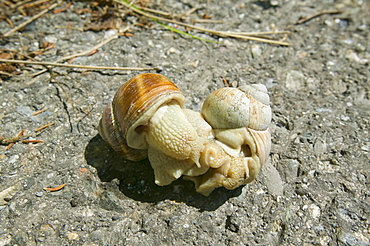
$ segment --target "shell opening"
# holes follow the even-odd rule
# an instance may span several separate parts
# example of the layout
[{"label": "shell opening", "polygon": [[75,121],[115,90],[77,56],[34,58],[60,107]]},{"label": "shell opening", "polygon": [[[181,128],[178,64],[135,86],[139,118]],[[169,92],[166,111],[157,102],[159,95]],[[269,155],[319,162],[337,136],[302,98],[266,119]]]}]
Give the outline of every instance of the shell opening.
[{"label": "shell opening", "polygon": [[135,132],[138,134],[141,134],[148,131],[147,130],[148,127],[144,125],[139,125],[139,126],[135,128]]},{"label": "shell opening", "polygon": [[245,144],[246,145],[242,145],[241,148],[241,155],[245,157],[252,157],[252,151],[249,145]]}]

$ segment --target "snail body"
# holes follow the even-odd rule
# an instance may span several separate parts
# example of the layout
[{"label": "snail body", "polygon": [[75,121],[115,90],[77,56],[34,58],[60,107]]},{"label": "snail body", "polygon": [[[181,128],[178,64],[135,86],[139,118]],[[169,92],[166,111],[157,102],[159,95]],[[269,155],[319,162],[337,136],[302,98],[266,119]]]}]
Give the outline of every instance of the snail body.
[{"label": "snail body", "polygon": [[215,188],[223,186],[228,189],[233,189],[239,186],[250,182],[255,179],[261,166],[266,160],[270,151],[271,139],[268,127],[271,120],[271,110],[269,104],[269,99],[266,88],[262,85],[257,84],[239,88],[223,88],[215,91],[208,96],[203,105],[201,113],[183,108],[185,97],[177,87],[167,78],[158,74],[145,73],[135,76],[121,86],[116,93],[111,104],[106,107],[100,121],[98,130],[103,139],[115,150],[122,154],[124,158],[135,161],[139,161],[148,157],[153,168],[157,185],[166,185],[182,176],[194,182],[197,191],[204,195],[209,195]]}]

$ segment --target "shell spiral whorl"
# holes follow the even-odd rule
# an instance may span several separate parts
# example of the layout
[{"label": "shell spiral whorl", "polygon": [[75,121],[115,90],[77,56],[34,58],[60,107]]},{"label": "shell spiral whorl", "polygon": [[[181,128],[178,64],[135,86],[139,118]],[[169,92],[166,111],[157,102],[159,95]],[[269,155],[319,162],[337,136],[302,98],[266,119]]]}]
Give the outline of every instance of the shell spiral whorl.
[{"label": "shell spiral whorl", "polygon": [[147,158],[147,150],[148,146],[145,140],[145,135],[143,132],[151,117],[161,105],[171,102],[177,102],[182,108],[185,99],[181,91],[169,79],[162,75],[149,73],[136,75],[118,88],[111,104],[107,106],[104,112],[98,128],[100,134],[105,141],[109,143],[112,147],[126,158],[130,160],[137,161]]},{"label": "shell spiral whorl", "polygon": [[207,122],[214,128],[217,129],[248,127],[257,130],[266,130],[270,124],[272,115],[270,106],[269,105],[269,98],[266,87],[261,84],[255,84],[238,88],[221,88],[211,93],[204,102],[202,109],[202,114]]}]

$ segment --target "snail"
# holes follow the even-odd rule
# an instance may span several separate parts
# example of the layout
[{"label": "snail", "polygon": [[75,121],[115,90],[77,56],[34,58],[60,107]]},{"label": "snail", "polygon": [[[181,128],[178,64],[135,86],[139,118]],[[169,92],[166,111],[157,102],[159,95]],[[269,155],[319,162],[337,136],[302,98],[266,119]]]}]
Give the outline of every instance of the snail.
[{"label": "snail", "polygon": [[255,179],[262,165],[266,160],[269,154],[271,143],[271,136],[269,130],[269,125],[271,121],[271,110],[266,87],[260,83],[238,88],[222,88],[211,93],[204,102],[201,113],[184,108],[185,97],[178,87],[162,74],[145,73],[135,76],[119,87],[112,101],[104,110],[99,125],[98,130],[103,139],[115,150],[123,155],[126,159],[137,161],[148,158],[154,171],[156,185],[167,185],[182,176],[194,182],[198,193],[208,196],[215,188],[223,186],[228,189],[234,189]]},{"label": "snail", "polygon": [[202,107],[202,114],[204,118],[212,127],[212,132],[217,144],[230,156],[230,161],[219,167],[210,169],[204,175],[196,177],[187,177],[186,179],[191,180],[195,182],[197,191],[208,196],[216,187],[222,186],[228,189],[234,189],[240,186],[251,182],[256,178],[261,167],[267,159],[271,148],[271,134],[269,128],[272,116],[271,107],[269,106],[270,100],[265,86],[261,84],[253,84],[236,88],[222,88],[213,92],[206,98]]},{"label": "snail", "polygon": [[201,152],[212,130],[209,124],[205,122],[199,113],[183,109],[185,99],[181,91],[166,77],[158,74],[145,73],[135,76],[121,86],[117,91],[111,104],[107,105],[100,121],[98,130],[103,139],[110,144],[112,148],[123,155],[126,159],[138,161],[148,157],[155,172],[155,182],[159,185],[165,185],[170,183],[192,169],[195,164],[197,168],[195,173],[199,175],[206,170],[199,161]]}]

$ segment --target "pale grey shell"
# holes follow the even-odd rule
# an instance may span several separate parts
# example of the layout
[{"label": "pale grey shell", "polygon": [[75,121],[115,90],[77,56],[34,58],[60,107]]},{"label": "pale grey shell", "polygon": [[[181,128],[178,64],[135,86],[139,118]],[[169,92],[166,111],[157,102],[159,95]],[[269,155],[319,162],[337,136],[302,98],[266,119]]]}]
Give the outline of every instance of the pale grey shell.
[{"label": "pale grey shell", "polygon": [[206,99],[202,108],[202,114],[205,120],[215,129],[226,129],[246,127],[256,130],[266,130],[269,126],[272,116],[271,109],[269,105],[270,102],[266,87],[261,84],[252,84],[254,85],[249,85],[238,88],[221,88],[211,93]]}]

